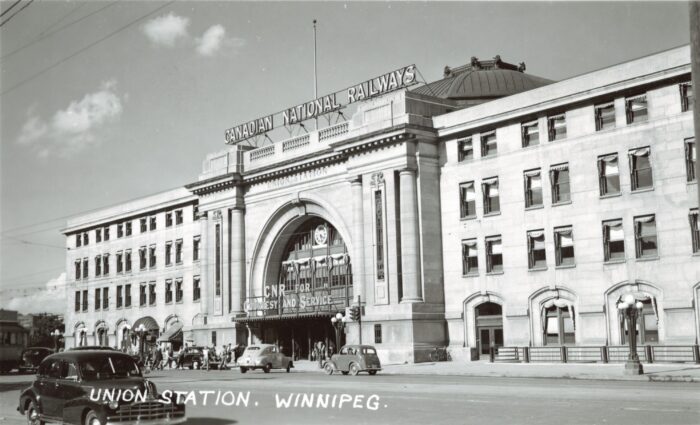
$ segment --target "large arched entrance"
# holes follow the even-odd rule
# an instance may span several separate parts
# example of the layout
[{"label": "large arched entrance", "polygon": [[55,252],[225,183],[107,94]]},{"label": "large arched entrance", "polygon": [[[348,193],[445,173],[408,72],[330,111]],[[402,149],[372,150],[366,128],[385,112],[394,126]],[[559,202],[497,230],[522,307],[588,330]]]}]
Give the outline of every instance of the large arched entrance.
[{"label": "large arched entrance", "polygon": [[[319,216],[307,215],[296,219],[281,231],[270,251],[262,295],[250,297],[245,302],[246,318],[242,320],[248,324],[255,340],[278,344],[282,352],[296,358],[310,358],[315,345],[321,342],[335,351],[335,331],[329,319],[352,302],[352,272],[348,248],[339,231],[329,222]],[[340,344],[344,344],[344,335],[341,331]]]},{"label": "large arched entrance", "polygon": [[500,305],[492,302],[487,302],[479,305],[475,308],[475,319],[477,340],[480,358],[483,356],[488,356],[490,352],[490,346],[493,345],[495,350],[504,345],[502,309]]}]

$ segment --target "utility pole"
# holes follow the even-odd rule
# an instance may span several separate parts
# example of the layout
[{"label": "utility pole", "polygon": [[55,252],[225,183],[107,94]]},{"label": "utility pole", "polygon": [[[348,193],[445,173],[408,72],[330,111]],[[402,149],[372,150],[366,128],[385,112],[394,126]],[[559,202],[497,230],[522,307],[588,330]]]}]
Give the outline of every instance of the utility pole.
[{"label": "utility pole", "polygon": [[[695,135],[700,135],[700,103],[698,100],[696,82],[700,82],[700,4],[696,1],[689,1],[690,35],[691,65],[691,74],[692,88],[694,93],[693,98],[693,107],[694,131]],[[700,161],[696,159],[695,166],[695,172],[696,178],[700,178]],[[695,206],[700,208],[700,184],[697,185],[698,195],[698,205]],[[697,153],[699,140],[696,136],[695,147]]]},{"label": "utility pole", "polygon": [[[313,21],[314,43],[314,100],[318,98],[317,91],[317,34],[316,27],[317,21],[315,18]],[[318,119],[316,116],[315,121],[315,129],[318,130]]]}]

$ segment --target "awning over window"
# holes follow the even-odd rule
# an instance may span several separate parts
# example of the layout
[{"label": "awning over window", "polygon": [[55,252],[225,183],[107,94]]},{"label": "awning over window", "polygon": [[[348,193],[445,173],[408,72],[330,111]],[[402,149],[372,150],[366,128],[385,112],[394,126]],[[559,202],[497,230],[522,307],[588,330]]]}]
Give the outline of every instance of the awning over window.
[{"label": "awning over window", "polygon": [[157,342],[162,342],[181,341],[183,336],[182,332],[183,324],[180,322],[176,322],[169,327],[158,339]]},{"label": "awning over window", "polygon": [[142,323],[146,329],[150,331],[151,330],[159,330],[160,328],[157,323],[153,318],[149,316],[146,316],[139,319],[133,324],[132,329],[138,329]]},{"label": "awning over window", "polygon": [[650,148],[648,147],[644,147],[646,148],[642,148],[630,151],[630,155],[639,157],[648,155],[650,151]]},{"label": "awning over window", "polygon": [[568,170],[569,166],[568,162],[563,164],[554,165],[549,169],[552,171],[563,171]]}]

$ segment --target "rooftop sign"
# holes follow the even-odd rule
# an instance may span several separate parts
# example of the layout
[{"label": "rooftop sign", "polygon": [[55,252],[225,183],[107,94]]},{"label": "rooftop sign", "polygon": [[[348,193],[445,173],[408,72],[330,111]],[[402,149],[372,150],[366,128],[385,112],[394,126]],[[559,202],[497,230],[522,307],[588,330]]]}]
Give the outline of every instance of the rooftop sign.
[{"label": "rooftop sign", "polygon": [[[253,137],[265,134],[275,128],[275,116],[281,119],[282,125],[287,126],[300,123],[333,112],[337,111],[350,104],[382,95],[389,92],[410,86],[417,83],[415,65],[409,65],[342,90],[295,106],[278,113],[255,119],[233,127],[226,130],[225,137],[227,144],[235,144]],[[337,99],[344,96],[346,100],[342,103]]]}]

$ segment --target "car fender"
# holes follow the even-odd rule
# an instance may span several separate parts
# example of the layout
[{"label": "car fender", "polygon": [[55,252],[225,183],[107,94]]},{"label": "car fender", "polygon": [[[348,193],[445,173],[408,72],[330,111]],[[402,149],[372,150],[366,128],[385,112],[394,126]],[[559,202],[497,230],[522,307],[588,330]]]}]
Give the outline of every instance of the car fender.
[{"label": "car fender", "polygon": [[67,401],[64,405],[64,409],[63,418],[66,423],[75,424],[81,424],[83,413],[88,409],[95,411],[99,418],[101,423],[106,423],[106,419],[108,406],[103,403],[96,402],[91,400],[87,397],[80,397]]},{"label": "car fender", "polygon": [[25,407],[29,399],[30,400],[34,400],[38,409],[41,411],[41,402],[39,396],[38,398],[31,388],[26,388],[20,395],[19,400],[19,404],[17,409],[20,414],[25,414]]}]

